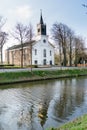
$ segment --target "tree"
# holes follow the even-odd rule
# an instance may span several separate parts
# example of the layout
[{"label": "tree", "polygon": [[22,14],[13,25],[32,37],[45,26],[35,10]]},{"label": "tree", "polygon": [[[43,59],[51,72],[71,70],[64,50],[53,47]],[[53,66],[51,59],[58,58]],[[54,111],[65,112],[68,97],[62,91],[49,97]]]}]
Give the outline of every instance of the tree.
[{"label": "tree", "polygon": [[31,41],[33,34],[32,28],[29,28],[32,26],[28,26],[21,24],[23,23],[17,23],[15,27],[14,33],[12,34],[16,40],[18,40],[21,45],[21,67],[23,67],[23,46],[24,42],[29,41],[27,42]]},{"label": "tree", "polygon": [[53,24],[52,30],[52,34],[55,41],[57,41],[58,47],[59,45],[60,58],[61,60],[61,50],[62,48],[63,58],[63,65],[66,66],[67,64],[67,59],[66,55],[67,51],[66,52],[67,47],[67,43],[68,31],[69,29],[67,25],[60,23],[55,22],[57,23]]},{"label": "tree", "polygon": [[[85,8],[87,8],[87,4],[83,4],[81,5]],[[87,15],[87,12],[86,13]]]},{"label": "tree", "polygon": [[29,28],[28,33],[28,38],[30,42],[29,41],[30,45],[30,49],[31,59],[30,57],[31,61],[31,73],[32,71],[32,45],[31,41],[33,37],[34,33],[33,32],[33,27],[31,23],[30,23],[28,27]]},{"label": "tree", "polygon": [[[66,25],[61,23],[59,23],[55,22],[57,23],[53,24],[51,32],[52,32],[53,39],[54,39],[59,49],[59,53],[60,57],[59,55],[60,59],[60,63],[64,63],[63,64],[65,67],[69,62],[69,66],[72,66],[73,56],[74,54],[75,58],[74,56],[75,60],[75,66],[77,66],[77,65],[80,60],[80,59],[84,59],[85,55],[84,50],[85,43],[83,39],[80,37],[75,36],[75,34],[73,30]],[[63,53],[63,57],[62,59],[62,55]]]},{"label": "tree", "polygon": [[83,7],[87,8],[87,5],[86,4],[82,4]]},{"label": "tree", "polygon": [[82,38],[80,37],[75,37],[74,41],[75,43],[75,65],[76,67],[79,62],[79,60],[82,56],[83,57],[84,50],[84,46],[85,44]]},{"label": "tree", "polygon": [[33,27],[31,23],[29,23],[28,27],[28,31],[27,34],[28,32],[27,38],[30,42],[31,41],[34,35],[33,31],[34,33],[33,28]]},{"label": "tree", "polygon": [[6,22],[6,18],[5,20],[1,15],[0,17],[0,30],[1,32],[2,28]]},{"label": "tree", "polygon": [[3,47],[7,40],[8,34],[5,32],[0,32],[0,45],[1,57],[1,64],[3,64]]},{"label": "tree", "polygon": [[74,43],[74,32],[70,29],[68,29],[68,42],[69,54],[69,66],[72,66],[72,54]]},{"label": "tree", "polygon": [[7,33],[2,31],[2,29],[5,23],[6,23],[6,19],[4,19],[1,15],[0,18],[0,48],[1,58],[1,62],[3,65],[3,47],[7,40],[8,33],[7,35]]},{"label": "tree", "polygon": [[[59,33],[58,35],[59,30],[58,23],[56,23],[54,24],[53,25],[51,30],[53,39],[54,40],[56,44],[58,49],[59,49],[59,57],[60,61],[59,59],[60,62],[60,66],[62,62],[61,53],[61,42],[59,38]],[[58,63],[57,62],[57,64],[58,64]]]}]

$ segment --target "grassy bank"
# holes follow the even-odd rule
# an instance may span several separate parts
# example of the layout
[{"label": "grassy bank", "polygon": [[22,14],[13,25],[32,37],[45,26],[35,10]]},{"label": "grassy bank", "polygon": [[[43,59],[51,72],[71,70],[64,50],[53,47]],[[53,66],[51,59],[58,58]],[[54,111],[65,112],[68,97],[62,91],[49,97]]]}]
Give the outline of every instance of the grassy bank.
[{"label": "grassy bank", "polygon": [[75,120],[71,122],[66,124],[59,128],[52,128],[48,130],[87,130],[87,115],[85,115],[81,117],[76,119],[77,120]]},{"label": "grassy bank", "polygon": [[76,69],[74,70],[58,70],[50,71],[52,70],[48,71],[49,70],[41,71],[43,70],[33,71],[32,73],[28,71],[26,72],[10,72],[0,73],[0,84],[7,83],[23,82],[30,81],[41,80],[50,79],[59,78],[74,77],[82,76],[87,75],[87,69]]}]

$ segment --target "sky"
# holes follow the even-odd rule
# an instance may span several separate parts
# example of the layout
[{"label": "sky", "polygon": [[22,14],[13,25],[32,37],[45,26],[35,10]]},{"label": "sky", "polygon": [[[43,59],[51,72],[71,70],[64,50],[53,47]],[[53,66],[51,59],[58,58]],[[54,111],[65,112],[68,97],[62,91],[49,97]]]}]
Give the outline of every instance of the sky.
[{"label": "sky", "polygon": [[[87,16],[86,11],[87,13],[87,8],[85,8],[81,5],[83,4],[87,4],[87,0],[0,0],[0,16],[2,16],[6,19],[6,23],[4,27],[4,30],[10,33],[12,31],[13,31],[15,26],[17,22],[21,22],[24,24],[32,23],[32,24],[34,28],[35,34],[36,32],[36,26],[39,22],[40,18],[40,10],[42,10],[43,19],[47,26],[47,32],[49,36],[51,35],[51,31],[52,25],[56,22],[63,23],[67,25],[73,30],[75,31],[76,35],[79,35],[86,39],[87,39]],[[10,36],[8,41],[5,45],[4,44],[5,48],[15,44],[15,40],[12,41],[12,39]]]}]

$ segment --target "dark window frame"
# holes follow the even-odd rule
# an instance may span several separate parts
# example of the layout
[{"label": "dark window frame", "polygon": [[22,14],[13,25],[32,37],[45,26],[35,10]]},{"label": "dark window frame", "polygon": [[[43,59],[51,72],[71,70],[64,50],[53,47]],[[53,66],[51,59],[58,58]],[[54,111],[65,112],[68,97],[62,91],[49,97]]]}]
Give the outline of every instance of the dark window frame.
[{"label": "dark window frame", "polygon": [[35,55],[37,55],[37,49],[35,49]]},{"label": "dark window frame", "polygon": [[43,56],[46,57],[46,49],[44,49],[43,52]]}]

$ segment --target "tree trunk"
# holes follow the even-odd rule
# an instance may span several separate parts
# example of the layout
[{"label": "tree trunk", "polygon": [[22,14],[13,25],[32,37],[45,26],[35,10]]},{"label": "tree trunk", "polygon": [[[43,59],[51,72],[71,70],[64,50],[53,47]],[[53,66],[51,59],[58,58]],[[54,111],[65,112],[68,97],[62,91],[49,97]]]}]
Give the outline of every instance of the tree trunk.
[{"label": "tree trunk", "polygon": [[64,54],[63,66],[66,66],[66,49],[67,48],[63,47],[63,56]]},{"label": "tree trunk", "polygon": [[78,54],[77,53],[77,49],[75,49],[75,66],[77,67],[78,62],[77,64],[77,58]]},{"label": "tree trunk", "polygon": [[1,64],[3,64],[3,58],[2,47],[1,48]]},{"label": "tree trunk", "polygon": [[59,53],[60,61],[60,65],[61,67],[62,59],[61,54],[62,56],[61,51],[61,47],[59,47]]},{"label": "tree trunk", "polygon": [[23,45],[21,45],[21,68],[23,68]]},{"label": "tree trunk", "polygon": [[70,49],[69,60],[69,65],[72,66],[72,49],[71,42],[71,38],[70,40]]},{"label": "tree trunk", "polygon": [[32,43],[30,43],[30,51],[31,55],[30,53],[31,59],[31,63],[30,68],[31,66],[31,73],[32,71]]}]

